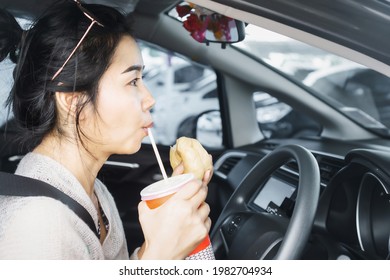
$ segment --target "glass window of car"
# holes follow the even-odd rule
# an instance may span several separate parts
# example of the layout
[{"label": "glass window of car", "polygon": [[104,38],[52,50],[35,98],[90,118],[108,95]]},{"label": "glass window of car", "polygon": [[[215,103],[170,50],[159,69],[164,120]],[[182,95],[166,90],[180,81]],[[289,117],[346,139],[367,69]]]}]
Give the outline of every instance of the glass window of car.
[{"label": "glass window of car", "polygon": [[258,122],[259,128],[264,136],[267,138],[286,138],[318,135],[321,131],[321,125],[305,114],[294,109],[288,105],[280,101],[276,98],[265,92],[254,92],[253,97],[256,110],[256,117]]},{"label": "glass window of car", "polygon": [[[256,108],[256,112],[259,128],[266,138],[280,138],[297,137],[306,135],[318,135],[321,131],[321,125],[305,115],[305,114],[294,109],[288,105],[280,101],[269,93],[260,90],[253,93],[253,101]],[[222,142],[222,124],[219,113],[212,112],[198,122],[197,132],[202,144],[213,143],[213,147],[219,147]],[[246,38],[242,45],[239,42],[238,46],[252,53],[256,51],[261,54],[263,52],[267,53],[267,51],[274,50],[275,46],[273,43],[266,48],[257,46],[257,41],[252,42],[251,36],[256,32],[246,34]],[[305,65],[310,69],[305,69],[306,67],[301,67],[293,70],[294,60],[302,66],[302,60],[292,57],[290,65],[283,66],[292,70],[296,76],[304,76],[311,70],[308,65],[312,63],[308,61]],[[178,16],[177,10],[174,8],[168,12],[168,15],[180,21],[184,20]],[[280,61],[283,55],[271,54],[273,61]],[[283,43],[279,46],[288,50],[288,45]],[[214,134],[213,140],[210,137],[211,133]],[[247,28],[251,29],[250,24]]]},{"label": "glass window of car", "polygon": [[6,108],[6,101],[10,92],[13,82],[12,72],[14,67],[14,64],[8,59],[7,59],[0,63],[0,126],[1,126],[6,122],[7,118],[8,111]]},{"label": "glass window of car", "polygon": [[[0,63],[0,126],[4,125],[7,120],[12,117],[12,112],[9,112],[6,106],[6,101],[13,85],[13,76],[12,76],[15,65],[9,58],[7,58]],[[22,18],[15,18],[18,22],[23,28],[27,28],[31,23],[30,21]]]},{"label": "glass window of car", "polygon": [[[219,104],[217,90],[216,75],[213,70],[175,53],[166,50],[160,47],[140,40],[139,42],[145,65],[144,82],[156,100],[156,103],[152,111],[154,126],[154,138],[158,144],[167,145],[173,145],[178,137],[183,136],[194,137],[197,117],[204,112],[214,110],[219,110]],[[143,140],[148,143],[148,137]]]},{"label": "glass window of car", "polygon": [[185,83],[189,83],[199,79],[203,78],[204,71],[204,67],[195,64],[191,64],[181,68],[180,70],[176,70],[174,73],[174,83],[176,84]]},{"label": "glass window of car", "polygon": [[[356,122],[365,127],[384,136],[388,136],[390,127],[390,78],[368,68],[320,49],[253,25],[247,25],[245,40],[233,46],[253,55],[270,66],[286,74],[291,78],[309,88],[318,97],[348,116]],[[286,109],[282,111],[288,113]]]}]

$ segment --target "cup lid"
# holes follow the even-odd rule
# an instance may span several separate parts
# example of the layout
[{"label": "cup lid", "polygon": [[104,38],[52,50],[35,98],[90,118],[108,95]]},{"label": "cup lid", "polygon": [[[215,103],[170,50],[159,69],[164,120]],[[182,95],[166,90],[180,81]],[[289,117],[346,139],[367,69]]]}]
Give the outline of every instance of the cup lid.
[{"label": "cup lid", "polygon": [[165,180],[164,179],[156,182],[146,187],[142,190],[140,194],[142,200],[149,200],[158,198],[166,196],[176,192],[185,184],[194,178],[194,174],[186,173],[188,174],[183,174],[175,176],[170,177]]}]

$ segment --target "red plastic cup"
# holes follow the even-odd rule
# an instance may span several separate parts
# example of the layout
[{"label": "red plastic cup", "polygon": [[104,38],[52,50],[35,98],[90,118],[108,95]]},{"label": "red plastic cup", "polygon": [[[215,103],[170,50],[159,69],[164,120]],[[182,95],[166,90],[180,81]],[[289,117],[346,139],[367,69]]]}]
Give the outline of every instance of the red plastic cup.
[{"label": "red plastic cup", "polygon": [[[181,174],[181,175],[170,177],[167,179],[158,181],[144,188],[141,192],[141,199],[146,202],[147,206],[151,209],[157,208],[167,201],[170,197],[174,195],[177,191],[194,178],[194,174]],[[211,260],[215,259],[210,240],[208,235],[190,254],[186,259],[204,259]]]}]

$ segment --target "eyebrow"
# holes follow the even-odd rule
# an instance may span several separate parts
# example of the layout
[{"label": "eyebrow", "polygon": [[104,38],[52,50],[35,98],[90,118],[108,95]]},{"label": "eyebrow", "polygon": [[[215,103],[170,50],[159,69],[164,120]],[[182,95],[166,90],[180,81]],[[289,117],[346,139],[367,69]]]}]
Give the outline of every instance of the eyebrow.
[{"label": "eyebrow", "polygon": [[145,67],[144,65],[133,65],[129,67],[120,74],[122,74],[127,73],[133,71],[137,71],[142,72]]}]

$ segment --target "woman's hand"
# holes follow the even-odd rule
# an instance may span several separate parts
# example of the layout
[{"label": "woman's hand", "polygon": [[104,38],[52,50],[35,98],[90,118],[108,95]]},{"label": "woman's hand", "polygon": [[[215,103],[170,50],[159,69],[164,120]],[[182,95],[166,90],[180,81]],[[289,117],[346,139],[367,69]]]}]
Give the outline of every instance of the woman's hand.
[{"label": "woman's hand", "polygon": [[[204,202],[206,198],[208,186],[204,183],[210,178],[206,178],[202,181],[195,179],[189,182],[161,206],[152,210],[150,210],[144,201],[140,202],[138,207],[141,226],[145,237],[145,241],[138,254],[139,259],[185,259],[207,235],[210,229],[211,221],[208,216],[210,211],[208,204]],[[180,170],[176,170],[177,174],[180,174]],[[212,177],[210,171],[208,176]]]},{"label": "woman's hand", "polygon": [[[202,180],[203,184],[207,185],[210,181],[212,177],[213,173],[213,168],[206,170],[205,172]],[[176,176],[184,173],[184,165],[182,161],[173,171],[172,176]],[[212,156],[210,155],[209,154],[210,160],[212,160]]]}]

